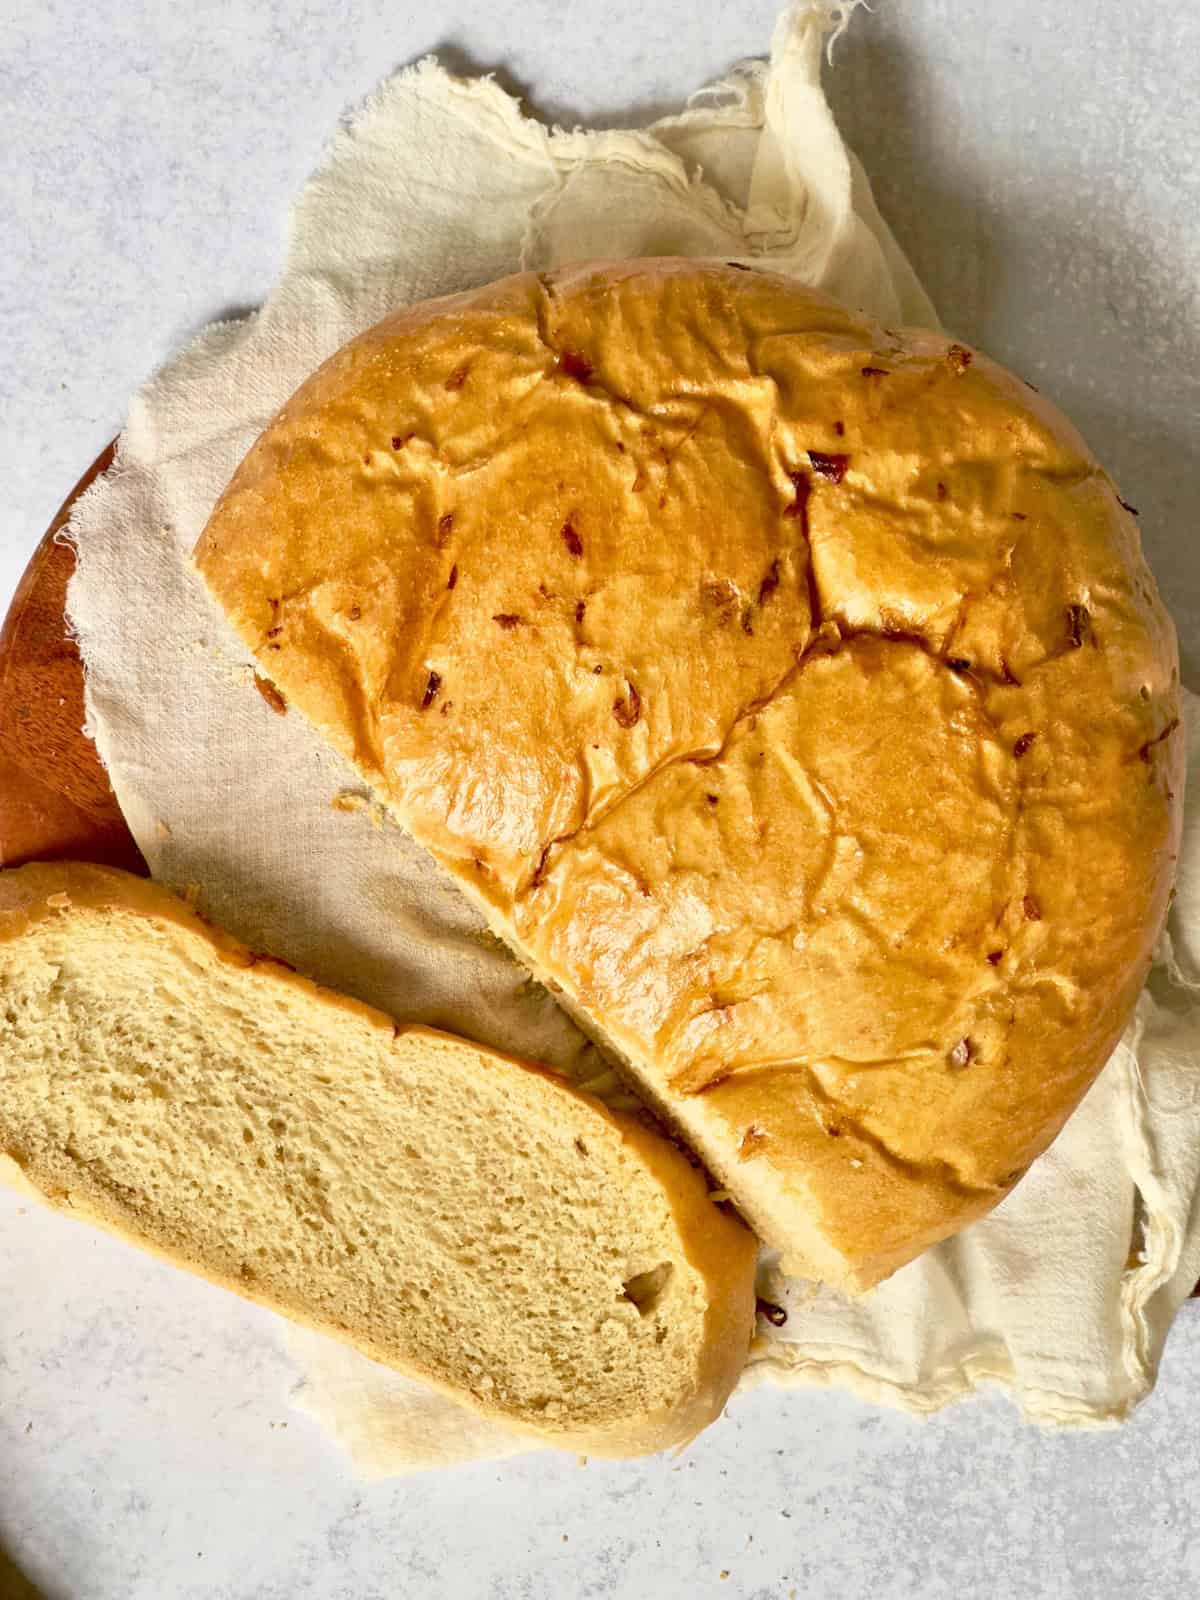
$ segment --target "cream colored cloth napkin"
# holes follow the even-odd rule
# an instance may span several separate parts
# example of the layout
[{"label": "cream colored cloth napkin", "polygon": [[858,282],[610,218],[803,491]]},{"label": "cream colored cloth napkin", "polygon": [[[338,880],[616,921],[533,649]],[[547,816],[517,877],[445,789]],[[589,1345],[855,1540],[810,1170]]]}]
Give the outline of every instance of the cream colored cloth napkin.
[{"label": "cream colored cloth napkin", "polygon": [[[750,63],[695,96],[686,111],[643,132],[550,132],[490,80],[458,81],[429,60],[387,82],[339,135],[294,206],[285,273],[256,317],[209,328],[135,397],[114,468],[80,502],[70,527],[80,555],[68,607],[86,659],[88,722],[129,823],[155,875],[173,886],[199,885],[201,909],[254,943],[404,1019],[430,1022],[552,1063],[604,1093],[615,1086],[595,1048],[496,944],[423,856],[368,803],[347,811],[334,799],[361,793],[353,774],[293,715],[276,715],[256,692],[246,654],[201,592],[187,559],[216,497],[256,435],[303,377],[350,337],[402,304],[528,269],[589,257],[670,254],[759,260],[894,322],[933,323],[932,309],[873,205],[864,175],[840,140],[820,86],[821,51],[845,8],[801,6],[780,17],[769,63]],[[999,1211],[856,1304],[764,1270],[764,1288],[789,1314],[754,1350],[747,1378],[846,1383],[878,1399],[929,1411],[991,1377],[1007,1382],[1031,1419],[1079,1422],[1120,1418],[1150,1389],[1168,1323],[1200,1266],[1200,1226],[1192,1215],[1200,1167],[1197,1021],[1191,985],[1164,967],[1116,1057],[1062,1138]],[[377,1473],[521,1447],[428,1393],[313,1334],[293,1331],[293,1349],[309,1376],[299,1401],[341,1438],[362,1470]],[[1200,867],[1185,878],[1174,930],[1182,960],[1200,959]]]}]

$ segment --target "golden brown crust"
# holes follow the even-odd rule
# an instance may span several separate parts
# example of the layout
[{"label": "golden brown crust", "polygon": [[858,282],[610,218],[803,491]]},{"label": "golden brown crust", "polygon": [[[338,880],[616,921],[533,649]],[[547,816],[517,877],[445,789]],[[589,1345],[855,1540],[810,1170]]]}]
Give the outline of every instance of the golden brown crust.
[{"label": "golden brown crust", "polygon": [[374,1359],[405,1371],[461,1405],[555,1447],[616,1456],[648,1454],[684,1443],[719,1415],[743,1367],[755,1319],[754,1269],[758,1245],[745,1227],[712,1204],[704,1177],[665,1137],[634,1116],[612,1110],[545,1067],[430,1028],[398,1025],[383,1012],[304,977],[276,958],[259,954],[198,916],[190,906],[158,884],[116,869],[81,862],[32,863],[0,874],[0,946],[24,938],[40,921],[89,913],[132,913],[176,940],[184,960],[197,939],[220,960],[246,972],[247,980],[262,986],[262,1010],[268,1015],[280,987],[371,1026],[389,1041],[425,1039],[435,1048],[469,1049],[484,1067],[515,1068],[547,1083],[547,1093],[573,1101],[612,1130],[658,1183],[673,1217],[682,1250],[703,1281],[706,1294],[705,1333],[687,1400],[666,1410],[593,1425],[576,1437],[451,1386],[438,1371],[373,1343],[360,1331],[334,1325],[294,1296],[285,1302],[256,1290],[246,1279],[199,1259],[105,1188],[76,1186],[64,1194],[58,1180],[24,1153],[20,1161],[0,1148],[0,1181],[135,1244],[164,1260],[327,1335],[350,1342]]},{"label": "golden brown crust", "polygon": [[393,317],[336,355],[289,403],[240,468],[196,550],[201,574],[285,697],[346,752],[526,959],[620,1051],[655,1105],[690,1138],[762,1233],[801,1269],[861,1288],[994,1204],[1052,1138],[1101,1066],[1127,1018],[1165,912],[1181,811],[1175,635],[1143,562],[1134,521],[1070,424],[1047,401],[982,355],[933,333],[884,330],[774,276],[666,260],[525,276]]}]

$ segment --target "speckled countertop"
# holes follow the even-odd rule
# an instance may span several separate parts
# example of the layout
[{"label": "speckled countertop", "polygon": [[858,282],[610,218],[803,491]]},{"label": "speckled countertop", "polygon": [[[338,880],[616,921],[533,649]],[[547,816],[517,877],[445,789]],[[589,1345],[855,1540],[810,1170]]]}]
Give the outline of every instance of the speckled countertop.
[{"label": "speckled countertop", "polygon": [[[1000,1394],[987,1395],[924,1424],[824,1390],[748,1395],[682,1458],[613,1465],[545,1455],[368,1485],[354,1480],[337,1448],[286,1401],[295,1376],[271,1316],[5,1193],[0,1197],[0,1596],[19,1593],[7,1557],[51,1600],[566,1600],[570,1597],[989,1600],[1193,1594],[1200,1583],[1200,1500],[1194,1437],[1200,1417],[1200,1307],[1186,1306],[1169,1341],[1159,1390],[1119,1432],[1053,1437],[1026,1430]],[[459,69],[499,67],[556,121],[646,120],[769,38],[777,0],[596,0],[412,0],[218,0],[191,7],[138,0],[11,2],[0,9],[0,219],[0,409],[5,489],[0,528],[0,610],[66,488],[119,427],[130,391],[191,330],[261,299],[280,261],[285,208],[341,109],[392,68],[435,47]],[[1139,508],[1147,551],[1182,631],[1186,680],[1200,682],[1200,10],[1142,0],[879,0],[840,43],[830,91],[846,132],[875,180],[878,198],[950,327],[1007,361],[1065,406]]]}]

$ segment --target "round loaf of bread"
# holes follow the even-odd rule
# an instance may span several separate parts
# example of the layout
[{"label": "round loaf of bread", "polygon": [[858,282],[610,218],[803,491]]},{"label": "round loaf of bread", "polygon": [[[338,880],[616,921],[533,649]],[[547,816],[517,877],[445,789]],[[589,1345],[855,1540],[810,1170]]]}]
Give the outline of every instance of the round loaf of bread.
[{"label": "round loaf of bread", "polygon": [[257,442],[218,505],[196,552],[201,574],[279,692],[344,752],[528,965],[614,1054],[791,1268],[854,1289],[868,1286],[998,1202],[1056,1133],[1112,1051],[1143,981],[1170,892],[1182,787],[1175,635],[1142,558],[1134,518],[1070,424],[1030,387],[975,351],[932,332],[885,329],[771,273],[669,259],[531,273],[397,314],[341,350],[304,385]]}]

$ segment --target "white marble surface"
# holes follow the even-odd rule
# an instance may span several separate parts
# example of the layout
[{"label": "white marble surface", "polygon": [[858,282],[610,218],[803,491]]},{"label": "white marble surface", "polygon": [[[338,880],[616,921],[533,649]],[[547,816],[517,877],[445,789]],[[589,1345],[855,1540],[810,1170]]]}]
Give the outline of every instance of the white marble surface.
[{"label": "white marble surface", "polygon": [[[393,1600],[742,1597],[1147,1597],[1195,1593],[1200,1573],[1194,1434],[1200,1418],[1200,1311],[1186,1307],[1169,1343],[1158,1392],[1119,1433],[1053,1438],[1027,1430],[998,1395],[925,1423],[867,1408],[833,1391],[748,1396],[683,1458],[614,1466],[546,1456],[370,1485],[354,1481],[337,1449],[286,1403],[294,1378],[272,1318],[96,1235],[0,1194],[0,1544],[50,1600]],[[552,118],[593,122],[650,116],[769,37],[776,0],[605,0],[411,0],[244,0],[183,7],[147,0],[0,0],[0,422],[5,490],[0,522],[0,609],[65,489],[119,426],[130,390],[193,328],[262,296],[279,262],[286,204],[340,110],[392,67],[436,46],[458,65],[499,66]],[[1200,679],[1200,444],[1200,10],[1136,0],[880,0],[840,44],[831,95],[889,216],[950,325],[1007,360],[1071,410],[1141,512],[1146,545],[1180,626],[1192,683]]]}]

